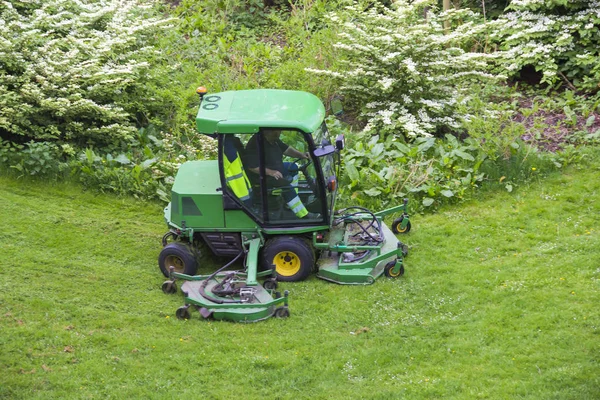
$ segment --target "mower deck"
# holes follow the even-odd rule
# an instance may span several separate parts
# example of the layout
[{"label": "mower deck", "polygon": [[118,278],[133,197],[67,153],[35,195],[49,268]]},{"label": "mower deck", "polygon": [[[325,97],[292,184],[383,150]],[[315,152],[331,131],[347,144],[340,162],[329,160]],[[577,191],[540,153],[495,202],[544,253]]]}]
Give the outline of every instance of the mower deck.
[{"label": "mower deck", "polygon": [[[322,279],[340,284],[357,285],[364,285],[373,284],[384,272],[386,265],[392,262],[399,263],[398,271],[403,270],[402,263],[404,246],[398,241],[393,232],[380,220],[383,241],[375,245],[361,245],[355,242],[356,230],[352,229],[352,225],[334,227],[330,232],[327,242],[327,246],[335,251],[323,251],[321,256],[317,262],[318,269],[317,276]],[[356,259],[355,255],[363,252],[370,252],[363,259]]]},{"label": "mower deck", "polygon": [[[192,316],[189,310],[191,306],[199,312],[201,317],[206,319],[225,320],[237,322],[256,322],[272,317],[285,318],[289,316],[288,299],[287,290],[282,298],[280,293],[274,291],[278,283],[273,279],[268,279],[263,283],[270,288],[268,289],[257,283],[247,285],[245,279],[240,279],[246,274],[233,272],[226,272],[211,276],[193,276],[177,273],[171,273],[171,279],[163,283],[162,289],[167,295],[177,292],[176,279],[184,280],[181,290],[184,295],[184,306],[177,309],[176,316],[181,319],[188,319]],[[214,294],[224,289],[231,290],[232,294],[218,296]],[[267,273],[260,273],[259,276],[266,276]],[[231,279],[232,274],[235,274],[235,279]]]},{"label": "mower deck", "polygon": [[[252,292],[249,300],[242,302],[239,297],[231,299],[238,302],[222,303],[218,303],[223,300],[207,294],[212,300],[207,299],[200,294],[205,281],[185,281],[182,286],[181,289],[185,297],[185,302],[186,306],[193,306],[197,308],[203,318],[210,318],[218,320],[226,320],[238,322],[254,322],[266,319],[276,315],[276,313],[282,313],[283,309],[287,310],[287,296],[283,297],[272,296],[272,291],[264,289],[260,284],[252,287],[245,287]],[[204,290],[207,293],[211,293],[212,289],[220,282],[218,278],[206,282]]]},{"label": "mower deck", "polygon": [[[244,271],[230,271],[226,270],[242,253],[222,268],[210,275],[204,276],[193,276],[175,272],[171,266],[170,279],[162,284],[163,293],[172,294],[177,291],[176,280],[184,280],[181,289],[185,297],[185,305],[177,309],[176,316],[181,319],[188,319],[192,316],[188,308],[195,307],[203,318],[208,318],[238,322],[255,322],[272,317],[285,318],[289,316],[288,299],[288,291],[282,297],[279,292],[275,292],[277,284],[272,270],[257,272],[256,258],[261,242],[258,238],[243,241],[248,247],[248,258]],[[258,282],[256,278],[264,278],[263,286]]]}]

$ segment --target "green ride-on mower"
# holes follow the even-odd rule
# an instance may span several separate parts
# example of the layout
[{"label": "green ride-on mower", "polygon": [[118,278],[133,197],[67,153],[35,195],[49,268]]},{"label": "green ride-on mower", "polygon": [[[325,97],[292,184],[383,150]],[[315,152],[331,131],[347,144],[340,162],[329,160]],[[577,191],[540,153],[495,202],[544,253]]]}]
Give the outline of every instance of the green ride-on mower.
[{"label": "green ride-on mower", "polygon": [[[176,293],[178,280],[183,281],[181,289],[185,296],[185,304],[176,311],[177,318],[190,318],[190,308],[198,310],[202,317],[253,323],[268,317],[289,317],[287,290],[282,296],[277,290],[278,281],[291,282],[304,280],[315,270],[318,278],[341,284],[372,284],[381,274],[394,279],[404,274],[403,259],[408,249],[393,234],[408,232],[411,228],[405,199],[399,206],[375,213],[361,207],[335,208],[341,151],[344,147],[344,138],[340,134],[332,144],[325,122],[325,107],[317,97],[307,92],[259,89],[206,94],[206,89],[199,87],[200,104],[196,119],[197,131],[213,138],[218,142],[218,160],[190,161],[181,165],[174,182],[171,201],[163,213],[169,229],[163,238],[163,248],[158,259],[161,272],[169,278],[162,286],[164,293]],[[200,246],[209,248],[215,255],[232,259],[225,266],[208,275],[197,275]],[[383,216],[401,213],[389,229],[383,221]],[[237,270],[230,270],[231,265],[241,265]]]}]

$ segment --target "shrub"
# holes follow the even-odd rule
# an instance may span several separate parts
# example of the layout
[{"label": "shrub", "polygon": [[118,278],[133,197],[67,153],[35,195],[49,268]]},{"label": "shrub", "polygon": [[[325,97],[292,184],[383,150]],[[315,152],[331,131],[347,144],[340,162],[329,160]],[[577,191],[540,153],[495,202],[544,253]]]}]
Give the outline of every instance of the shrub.
[{"label": "shrub", "polygon": [[571,89],[587,92],[597,92],[600,88],[597,84],[600,80],[600,64],[597,60],[600,56],[600,0],[512,0],[508,11],[490,25],[491,38],[503,49],[508,72],[515,75],[525,66],[532,66],[542,74],[542,82],[553,84],[561,81]]},{"label": "shrub", "polygon": [[410,197],[419,201],[410,208],[415,210],[461,199],[474,187],[480,184],[486,176],[479,169],[487,156],[472,143],[461,143],[453,135],[447,135],[443,138],[425,137],[416,138],[412,143],[406,144],[396,140],[391,135],[381,143],[378,136],[369,136],[364,132],[348,135],[348,148],[344,157],[344,171],[340,185],[341,194],[346,202],[373,207],[377,209],[395,205],[402,197]]},{"label": "shrub", "polygon": [[139,163],[134,162],[125,154],[121,154],[115,157],[108,153],[105,157],[98,156],[92,149],[87,149],[81,156],[79,161],[74,161],[70,164],[74,169],[74,173],[84,187],[105,192],[111,192],[120,195],[130,195],[138,198],[147,199],[156,198],[159,192],[165,193],[165,187],[160,180],[154,176],[152,167],[157,163],[157,159],[147,159]]},{"label": "shrub", "polygon": [[[394,9],[372,7],[366,11],[355,5],[332,15],[331,19],[341,26],[340,40],[336,45],[345,61],[345,68],[338,70],[309,70],[315,73],[333,76],[341,81],[342,91],[351,107],[360,110],[360,116],[367,121],[365,131],[377,132],[382,140],[389,135],[411,138],[431,136],[446,129],[457,129],[460,125],[461,116],[456,106],[472,81],[492,80],[496,78],[487,72],[489,55],[465,51],[465,47],[470,45],[483,30],[483,26],[472,22],[478,17],[469,10],[455,11],[441,15],[437,12],[436,1],[396,1]],[[461,18],[463,23],[455,26],[452,32],[445,32],[442,24],[445,17],[457,22]]]},{"label": "shrub", "polygon": [[149,65],[145,60],[153,55],[152,41],[155,34],[166,26],[167,21],[155,17],[151,8],[134,1],[102,0],[85,0],[76,2],[68,0],[34,0],[26,2],[0,2],[0,134],[3,138],[22,142],[26,140],[71,142],[75,144],[115,145],[132,137],[135,132],[135,122],[161,101],[151,97],[147,84],[150,80]]},{"label": "shrub", "polygon": [[[157,199],[168,201],[168,193],[178,169],[183,162],[190,160],[209,158],[216,158],[216,140],[204,135],[195,135],[192,142],[183,141],[184,138],[168,133],[158,131],[155,126],[151,125],[146,128],[140,128],[134,138],[130,141],[131,147],[127,152],[117,153],[110,153],[102,152],[89,148],[79,154],[78,158],[70,160],[69,165],[72,176],[80,182],[84,187],[105,192],[110,192],[120,195],[129,195],[143,199]],[[159,134],[163,136],[162,140],[158,138]]]},{"label": "shrub", "polygon": [[53,143],[45,142],[31,142],[24,144],[14,144],[0,139],[0,165],[11,168],[19,177],[24,176],[33,176],[47,178],[53,178],[62,177],[68,169],[68,165],[65,158],[72,154],[73,149],[68,145],[59,146]]}]

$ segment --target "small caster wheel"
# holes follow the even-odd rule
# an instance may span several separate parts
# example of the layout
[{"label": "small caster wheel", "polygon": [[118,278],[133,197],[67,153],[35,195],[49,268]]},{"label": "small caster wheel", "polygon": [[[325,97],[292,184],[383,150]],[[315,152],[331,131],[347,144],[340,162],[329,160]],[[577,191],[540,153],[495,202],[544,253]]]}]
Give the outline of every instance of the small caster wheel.
[{"label": "small caster wheel", "polygon": [[273,290],[277,289],[278,285],[277,281],[274,279],[268,279],[263,282],[263,287],[267,290]]},{"label": "small caster wheel", "polygon": [[177,286],[175,282],[170,280],[168,280],[163,283],[161,287],[163,292],[166,294],[173,294],[177,292]]},{"label": "small caster wheel", "polygon": [[402,276],[404,273],[404,267],[402,264],[398,272],[394,272],[394,268],[396,264],[396,261],[389,261],[384,268],[384,275],[390,278],[396,278]]},{"label": "small caster wheel", "polygon": [[275,310],[274,317],[277,318],[288,318],[290,315],[289,309],[288,308],[284,306],[285,307],[280,307]]},{"label": "small caster wheel", "polygon": [[393,221],[391,229],[394,234],[407,233],[411,230],[411,225],[410,221],[407,221],[407,226],[403,229],[401,228],[401,224],[404,219],[404,216],[403,216]]},{"label": "small caster wheel", "polygon": [[188,306],[181,306],[183,307],[179,307],[176,311],[176,317],[179,319],[186,319],[184,320],[190,319],[191,315],[188,309],[190,307]]}]

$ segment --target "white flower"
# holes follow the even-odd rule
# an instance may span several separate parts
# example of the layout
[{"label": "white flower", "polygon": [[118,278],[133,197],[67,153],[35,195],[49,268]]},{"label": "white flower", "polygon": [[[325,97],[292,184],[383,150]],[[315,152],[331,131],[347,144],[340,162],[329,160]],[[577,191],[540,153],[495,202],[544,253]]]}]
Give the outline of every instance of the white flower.
[{"label": "white flower", "polygon": [[388,77],[384,77],[386,78],[383,78],[378,81],[382,86],[384,90],[386,90],[394,83],[394,79]]}]

